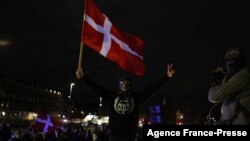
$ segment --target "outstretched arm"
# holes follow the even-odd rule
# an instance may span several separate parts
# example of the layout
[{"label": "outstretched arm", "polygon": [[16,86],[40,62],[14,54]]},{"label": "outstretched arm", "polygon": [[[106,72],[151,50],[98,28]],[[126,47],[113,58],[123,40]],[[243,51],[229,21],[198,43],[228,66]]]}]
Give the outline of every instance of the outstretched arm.
[{"label": "outstretched arm", "polygon": [[84,81],[90,89],[94,91],[99,95],[105,99],[111,92],[101,86],[95,82],[87,76],[85,75],[81,67],[78,67],[77,72],[76,70],[76,75],[78,79],[83,78]]},{"label": "outstretched arm", "polygon": [[155,84],[142,91],[139,92],[142,98],[142,100],[143,102],[150,98],[153,94],[161,88],[162,88],[166,81],[170,78],[172,78],[175,72],[174,67],[173,69],[173,64],[168,64],[167,70],[166,72],[166,76],[165,76],[161,79]]}]

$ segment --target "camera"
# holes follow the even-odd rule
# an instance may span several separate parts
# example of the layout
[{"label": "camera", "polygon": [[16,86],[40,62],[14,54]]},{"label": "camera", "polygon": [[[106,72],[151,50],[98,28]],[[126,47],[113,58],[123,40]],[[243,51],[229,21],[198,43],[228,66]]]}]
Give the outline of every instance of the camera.
[{"label": "camera", "polygon": [[227,76],[226,68],[225,65],[224,60],[220,60],[216,67],[213,69],[212,77],[213,85],[218,85],[222,84],[222,82]]}]

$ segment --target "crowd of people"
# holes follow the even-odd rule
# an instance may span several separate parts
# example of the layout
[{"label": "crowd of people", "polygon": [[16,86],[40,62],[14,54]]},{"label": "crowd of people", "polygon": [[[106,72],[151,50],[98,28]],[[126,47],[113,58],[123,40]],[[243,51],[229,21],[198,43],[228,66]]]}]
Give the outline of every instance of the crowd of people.
[{"label": "crowd of people", "polygon": [[[24,132],[17,130],[12,132],[7,124],[3,124],[0,130],[0,141],[118,141],[129,141],[140,140],[137,133],[138,125],[138,115],[140,111],[141,104],[149,98],[155,92],[162,87],[167,80],[172,77],[175,72],[172,64],[169,64],[165,75],[157,84],[146,90],[141,92],[139,91],[134,91],[131,87],[131,80],[127,77],[121,77],[119,81],[119,86],[120,90],[118,92],[107,90],[99,85],[84,74],[82,68],[78,68],[77,73],[77,78],[82,78],[89,87],[90,88],[98,93],[103,99],[108,101],[110,105],[110,109],[109,118],[110,118],[109,127],[103,126],[101,128],[97,126],[93,129],[80,127],[73,127],[69,126],[64,129],[58,128],[52,133],[41,133],[43,132],[35,133],[30,131]],[[219,66],[214,70],[213,75],[214,80],[212,86],[209,90],[208,96],[208,100],[213,103],[220,104],[221,111],[219,113],[218,120],[211,124],[229,124],[233,125],[244,124],[250,124],[250,72],[246,65],[244,52],[238,48],[230,48],[226,53],[222,63],[225,66]],[[210,110],[208,117],[211,117],[212,110]]]},{"label": "crowd of people", "polygon": [[66,126],[63,128],[57,128],[52,132],[46,132],[48,133],[40,132],[34,132],[30,129],[27,128],[27,130],[15,129],[11,130],[11,128],[8,124],[4,124],[1,126],[0,133],[0,141],[108,141],[109,132],[109,128],[106,126],[96,126],[90,127],[76,126]]}]

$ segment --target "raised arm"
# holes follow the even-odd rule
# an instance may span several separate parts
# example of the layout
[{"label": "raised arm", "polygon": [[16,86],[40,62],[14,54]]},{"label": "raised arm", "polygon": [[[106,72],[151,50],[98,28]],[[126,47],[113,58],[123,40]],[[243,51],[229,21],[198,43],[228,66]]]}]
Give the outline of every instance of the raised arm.
[{"label": "raised arm", "polygon": [[83,78],[84,81],[90,89],[97,93],[97,94],[105,99],[106,98],[107,100],[107,96],[111,94],[113,92],[109,91],[103,87],[98,84],[87,76],[85,75],[81,67],[78,67],[77,72],[76,70],[76,75],[78,79],[79,79]]}]

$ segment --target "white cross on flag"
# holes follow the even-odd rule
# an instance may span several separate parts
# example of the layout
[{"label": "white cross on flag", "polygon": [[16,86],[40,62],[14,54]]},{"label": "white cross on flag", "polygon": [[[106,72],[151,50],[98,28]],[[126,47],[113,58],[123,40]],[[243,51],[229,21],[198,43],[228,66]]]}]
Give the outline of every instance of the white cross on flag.
[{"label": "white cross on flag", "polygon": [[139,76],[143,76],[145,73],[145,66],[143,60],[143,50],[144,44],[143,40],[138,37],[128,34],[120,30],[114,26],[111,22],[98,8],[93,2],[92,0],[86,0],[86,6],[84,18],[84,24],[82,34],[82,41],[89,47],[99,53],[106,58],[116,63],[124,70],[132,73]]},{"label": "white cross on flag", "polygon": [[34,132],[54,133],[52,132],[54,132],[56,128],[61,128],[63,126],[63,122],[57,117],[50,116],[50,115],[39,112],[37,116],[36,120],[32,128],[33,128]]}]

